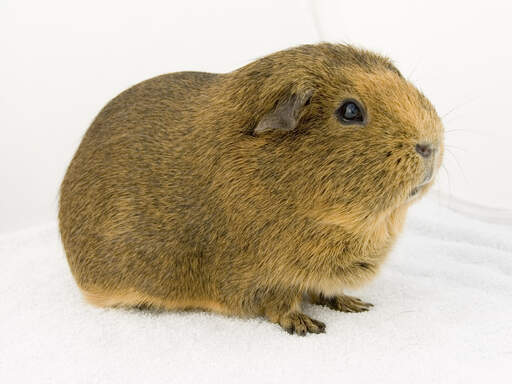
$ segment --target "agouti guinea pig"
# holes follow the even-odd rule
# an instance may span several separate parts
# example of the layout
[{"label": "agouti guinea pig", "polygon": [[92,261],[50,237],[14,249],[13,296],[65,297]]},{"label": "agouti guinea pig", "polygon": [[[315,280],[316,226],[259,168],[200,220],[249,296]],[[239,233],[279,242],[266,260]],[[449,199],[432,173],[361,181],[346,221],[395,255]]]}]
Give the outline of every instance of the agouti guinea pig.
[{"label": "agouti guinea pig", "polygon": [[184,72],[167,74],[138,83],[109,102],[92,122],[70,164],[62,184],[59,208],[60,232],[70,268],[87,301],[98,306],[147,306],[169,309],[197,308],[235,316],[262,316],[295,334],[324,332],[326,325],[300,312],[303,298],[339,311],[365,311],[372,305],[343,293],[344,289],[357,287],[374,277],[402,229],[408,207],[430,188],[443,157],[443,126],[433,106],[386,57],[350,46],[324,43],[296,47],[269,55],[227,74]]}]

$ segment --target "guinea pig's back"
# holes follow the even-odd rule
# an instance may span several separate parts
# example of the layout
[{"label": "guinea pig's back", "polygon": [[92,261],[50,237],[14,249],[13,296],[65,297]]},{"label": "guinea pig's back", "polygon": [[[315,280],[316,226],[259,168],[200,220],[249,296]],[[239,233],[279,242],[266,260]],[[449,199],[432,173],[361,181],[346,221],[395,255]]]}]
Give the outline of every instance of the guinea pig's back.
[{"label": "guinea pig's back", "polygon": [[[197,108],[196,101],[200,96],[220,75],[211,73],[199,72],[178,72],[158,76],[141,82],[127,89],[111,100],[99,113],[89,128],[84,138],[84,143],[89,138],[95,137],[99,140],[128,132],[151,133],[157,134],[165,130],[169,134],[181,134],[191,116],[190,112]],[[167,123],[163,128],[162,123]]]},{"label": "guinea pig's back", "polygon": [[[108,103],[91,124],[69,166],[61,186],[59,209],[59,224],[62,239],[72,273],[82,289],[123,289],[123,284],[142,290],[161,295],[169,292],[154,292],[155,289],[169,289],[159,279],[169,279],[169,269],[182,276],[180,259],[189,257],[193,250],[186,247],[187,239],[182,237],[192,235],[193,231],[186,231],[201,208],[201,183],[197,178],[191,145],[199,127],[194,123],[201,99],[209,86],[219,75],[195,72],[182,72],[159,76],[142,82],[123,92]],[[175,249],[171,260],[158,257],[169,253],[169,249]],[[166,263],[173,263],[171,270]]]}]

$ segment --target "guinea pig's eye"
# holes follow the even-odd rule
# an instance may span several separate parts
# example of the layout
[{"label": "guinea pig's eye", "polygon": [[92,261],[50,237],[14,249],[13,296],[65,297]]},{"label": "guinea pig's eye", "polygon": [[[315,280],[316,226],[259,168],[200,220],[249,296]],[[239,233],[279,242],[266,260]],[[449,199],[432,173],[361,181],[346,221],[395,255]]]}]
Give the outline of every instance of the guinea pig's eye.
[{"label": "guinea pig's eye", "polygon": [[364,111],[359,102],[353,99],[349,99],[344,101],[336,111],[335,113],[337,118],[341,123],[349,125],[350,124],[364,124],[365,118]]}]

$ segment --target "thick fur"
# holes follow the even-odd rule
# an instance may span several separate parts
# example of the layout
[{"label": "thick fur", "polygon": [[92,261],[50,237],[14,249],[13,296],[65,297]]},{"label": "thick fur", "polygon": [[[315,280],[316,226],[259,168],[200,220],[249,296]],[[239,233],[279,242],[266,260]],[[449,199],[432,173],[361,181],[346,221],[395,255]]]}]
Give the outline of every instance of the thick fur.
[{"label": "thick fur", "polygon": [[[102,306],[144,304],[169,309],[200,308],[237,316],[264,316],[293,333],[322,332],[325,325],[299,312],[303,296],[309,294],[313,302],[333,307],[367,309],[367,304],[343,295],[343,288],[360,286],[376,274],[402,228],[408,206],[432,184],[427,182],[413,199],[410,192],[440,167],[443,150],[443,127],[432,105],[387,59],[373,53],[348,46],[323,43],[280,51],[227,74],[185,72],[163,75],[135,85],[109,102],[88,129],[67,171],[61,187],[59,217],[62,240],[74,279],[91,303]],[[364,126],[340,124],[334,112],[345,98],[355,98],[365,106],[369,122]],[[287,108],[294,108],[288,117],[295,120],[290,129],[272,128],[268,115]],[[425,142],[434,145],[435,155],[425,160],[415,150],[415,144]]]}]

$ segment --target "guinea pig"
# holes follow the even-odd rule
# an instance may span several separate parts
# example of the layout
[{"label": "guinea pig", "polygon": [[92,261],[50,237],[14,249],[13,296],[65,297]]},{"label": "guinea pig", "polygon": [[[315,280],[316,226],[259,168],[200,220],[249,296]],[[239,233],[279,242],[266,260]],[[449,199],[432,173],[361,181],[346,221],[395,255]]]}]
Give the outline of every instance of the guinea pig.
[{"label": "guinea pig", "polygon": [[408,207],[430,189],[443,158],[443,124],[429,100],[402,75],[389,59],[363,49],[345,45],[325,43],[295,47],[268,55],[230,73],[181,72],[162,75],[136,84],[113,99],[101,110],[85,134],[67,170],[60,189],[59,228],[70,269],[87,302],[100,306],[146,306],[169,310],[202,309],[228,315],[247,317],[261,316],[296,335],[325,332],[325,324],[301,312],[303,300],[345,312],[367,311],[372,305],[343,293],[362,285],[375,276],[402,229]]}]

